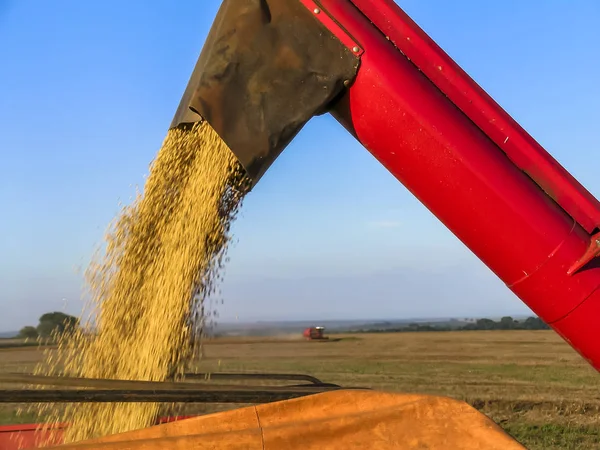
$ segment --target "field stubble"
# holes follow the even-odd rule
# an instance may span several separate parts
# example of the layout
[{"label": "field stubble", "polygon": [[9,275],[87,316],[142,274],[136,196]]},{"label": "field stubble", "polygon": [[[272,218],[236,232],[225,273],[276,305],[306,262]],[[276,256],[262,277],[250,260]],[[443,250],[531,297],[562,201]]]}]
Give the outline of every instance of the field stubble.
[{"label": "field stubble", "polygon": [[[208,341],[205,346],[204,358],[197,367],[202,371],[290,372],[314,375],[323,381],[349,386],[391,391],[443,395],[465,400],[487,414],[530,449],[572,449],[600,448],[600,375],[552,331],[473,332],[363,334],[352,336],[346,335],[338,342],[320,343],[286,339],[235,339]],[[41,352],[34,348],[0,350],[0,372],[30,371],[41,358]],[[220,411],[241,405],[183,405],[175,412],[186,414]],[[27,417],[17,418],[14,413],[16,405],[5,405],[0,413],[0,422],[27,421]]]}]

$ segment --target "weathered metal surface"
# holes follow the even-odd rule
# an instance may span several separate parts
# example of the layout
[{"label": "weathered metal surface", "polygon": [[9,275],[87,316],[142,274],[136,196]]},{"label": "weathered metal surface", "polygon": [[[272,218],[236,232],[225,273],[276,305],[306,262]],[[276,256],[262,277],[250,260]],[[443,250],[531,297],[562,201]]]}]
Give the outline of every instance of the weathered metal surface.
[{"label": "weathered metal surface", "polygon": [[274,388],[254,387],[250,389],[229,386],[225,389],[103,389],[86,389],[18,390],[0,390],[0,403],[78,403],[89,402],[106,403],[110,402],[173,403],[264,403],[289,399],[340,389],[331,387],[315,387],[311,386],[292,388]]},{"label": "weathered metal surface", "polygon": [[[54,376],[55,377],[16,373],[14,374],[0,374],[0,381],[4,383],[14,383],[43,386],[63,386],[69,389],[18,389],[0,390],[0,403],[87,402],[176,402],[199,403],[261,403],[292,398],[340,389],[336,384],[325,383],[314,377],[302,374],[234,373],[194,373],[186,374],[186,380],[201,380],[205,382],[160,382],[125,380],[95,379]],[[235,381],[248,380],[304,381],[308,383],[283,386],[268,386],[217,384],[209,382],[213,380],[231,380]]]},{"label": "weathered metal surface", "polygon": [[[20,373],[14,373],[0,374],[0,383],[15,383],[27,385],[62,386],[96,388],[133,389],[199,389],[226,388],[232,385],[222,385],[206,382],[217,380],[232,380],[236,381],[245,380],[299,381],[309,382],[304,386],[320,386],[339,387],[330,383],[324,383],[313,376],[302,374],[239,373],[228,373],[218,372],[216,373],[188,373],[184,375],[185,382],[174,382],[166,381],[158,382],[135,380],[120,380],[36,375]],[[253,389],[252,386],[239,385],[234,387]],[[190,382],[186,380],[206,381],[204,383]]]},{"label": "weathered metal surface", "polygon": [[305,381],[317,385],[332,385],[329,383],[324,383],[314,376],[303,374],[291,374],[269,373],[237,373],[217,372],[215,373],[186,373],[183,379],[190,380],[195,380],[199,379],[210,380],[262,380],[285,381]]},{"label": "weathered metal surface", "polygon": [[172,123],[172,127],[185,126],[205,118],[237,157],[254,184],[258,181],[263,174],[310,118],[326,111],[331,103],[345,88],[344,84],[354,79],[359,63],[358,57],[337,38],[298,0],[225,0],[219,11]]}]

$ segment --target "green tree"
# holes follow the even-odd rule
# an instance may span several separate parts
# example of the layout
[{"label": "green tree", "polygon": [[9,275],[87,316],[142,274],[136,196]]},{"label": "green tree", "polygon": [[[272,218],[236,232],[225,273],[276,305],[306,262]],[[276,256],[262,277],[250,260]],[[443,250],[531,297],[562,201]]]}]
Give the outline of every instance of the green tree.
[{"label": "green tree", "polygon": [[490,319],[486,318],[481,318],[483,319],[478,319],[476,323],[476,329],[481,330],[492,330],[497,329],[497,323]]},{"label": "green tree", "polygon": [[46,322],[40,322],[36,328],[37,331],[39,336],[43,338],[48,338],[52,336],[55,331],[58,332],[57,326],[49,321],[44,321]]},{"label": "green tree", "polygon": [[550,329],[550,327],[538,317],[528,317],[524,322],[524,328],[531,330],[537,330]]},{"label": "green tree", "polygon": [[516,324],[513,318],[509,316],[506,316],[501,318],[499,326],[500,329],[505,330],[514,329]]},{"label": "green tree", "polygon": [[59,312],[52,312],[44,314],[40,317],[37,329],[39,336],[47,338],[52,336],[55,334],[59,335],[76,329],[79,325],[79,319],[73,316]]},{"label": "green tree", "polygon": [[38,337],[38,332],[36,328],[32,326],[25,326],[20,330],[18,335],[20,338],[29,339],[34,339]]}]

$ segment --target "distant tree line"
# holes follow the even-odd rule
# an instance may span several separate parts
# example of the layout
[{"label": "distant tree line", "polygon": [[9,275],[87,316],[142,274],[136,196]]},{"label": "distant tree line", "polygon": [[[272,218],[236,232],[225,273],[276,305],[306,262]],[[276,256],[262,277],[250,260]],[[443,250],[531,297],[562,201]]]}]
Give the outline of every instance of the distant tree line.
[{"label": "distant tree line", "polygon": [[58,336],[76,329],[79,325],[79,319],[73,316],[59,312],[51,312],[42,315],[37,326],[26,326],[21,329],[18,336],[19,338],[33,339],[42,338],[46,339]]},{"label": "distant tree line", "polygon": [[465,330],[509,330],[513,329],[520,330],[548,330],[551,328],[543,321],[538,317],[529,317],[522,321],[516,320],[509,316],[501,318],[498,322],[488,319],[479,319],[474,323],[467,324],[461,328]]},{"label": "distant tree line", "polygon": [[551,328],[538,317],[529,317],[524,320],[516,320],[509,316],[505,316],[498,321],[486,318],[479,319],[472,323],[468,323],[461,326],[451,326],[446,324],[424,323],[426,324],[412,323],[402,327],[392,328],[372,328],[355,330],[349,331],[353,333],[379,333],[412,332],[468,331],[481,330],[547,330]]}]

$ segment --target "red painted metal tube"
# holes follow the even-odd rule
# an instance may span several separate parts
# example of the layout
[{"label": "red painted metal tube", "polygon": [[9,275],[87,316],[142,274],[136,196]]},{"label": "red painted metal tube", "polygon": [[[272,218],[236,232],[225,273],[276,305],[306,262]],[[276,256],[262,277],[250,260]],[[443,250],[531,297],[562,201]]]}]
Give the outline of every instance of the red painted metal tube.
[{"label": "red painted metal tube", "polygon": [[[323,0],[319,3],[364,49],[358,75],[348,94],[336,107],[334,115],[367,149],[537,314],[551,326],[596,368],[600,370],[600,289],[600,265],[597,258],[575,274],[568,275],[568,269],[590,248],[590,233],[554,200],[500,148],[496,142],[385,37],[387,33],[382,33],[349,0]],[[387,21],[403,20],[403,16],[392,17],[388,14]]]},{"label": "red painted metal tube", "polygon": [[600,202],[588,191],[567,171],[505,111],[392,0],[350,0],[382,33],[431,80],[436,84],[439,89],[501,148],[516,165],[530,176],[540,186],[587,231],[591,232],[600,226]]}]

